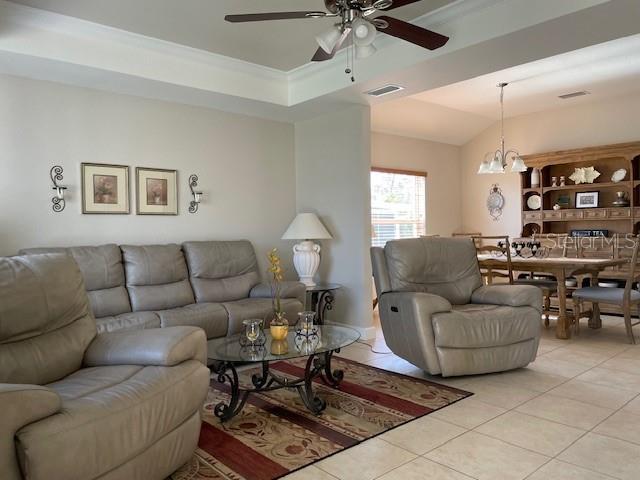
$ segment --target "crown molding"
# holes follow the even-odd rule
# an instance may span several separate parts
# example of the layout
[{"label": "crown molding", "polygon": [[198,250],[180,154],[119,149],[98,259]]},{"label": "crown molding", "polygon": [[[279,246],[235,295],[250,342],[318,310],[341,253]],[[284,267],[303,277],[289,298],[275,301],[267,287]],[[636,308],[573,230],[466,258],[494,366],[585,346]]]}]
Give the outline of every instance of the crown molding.
[{"label": "crown molding", "polygon": [[191,47],[93,22],[27,6],[10,2],[6,0],[0,0],[0,11],[2,17],[19,24],[62,34],[109,42],[117,44],[170,55],[200,63],[282,81],[286,81],[287,73],[280,70],[256,64],[235,58]]}]

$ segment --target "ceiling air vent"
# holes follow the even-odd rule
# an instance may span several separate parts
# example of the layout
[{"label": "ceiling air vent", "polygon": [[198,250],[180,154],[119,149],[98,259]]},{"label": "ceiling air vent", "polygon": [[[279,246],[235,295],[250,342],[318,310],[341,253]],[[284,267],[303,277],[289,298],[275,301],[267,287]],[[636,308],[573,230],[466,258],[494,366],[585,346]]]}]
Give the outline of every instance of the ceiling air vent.
[{"label": "ceiling air vent", "polygon": [[396,85],[391,84],[378,88],[365,92],[368,95],[376,97],[379,97],[393,93],[404,89],[404,87]]},{"label": "ceiling air vent", "polygon": [[578,92],[566,93],[568,94],[559,95],[558,99],[559,98],[564,100],[573,98],[583,96],[590,94],[590,92],[586,91],[576,91]]}]

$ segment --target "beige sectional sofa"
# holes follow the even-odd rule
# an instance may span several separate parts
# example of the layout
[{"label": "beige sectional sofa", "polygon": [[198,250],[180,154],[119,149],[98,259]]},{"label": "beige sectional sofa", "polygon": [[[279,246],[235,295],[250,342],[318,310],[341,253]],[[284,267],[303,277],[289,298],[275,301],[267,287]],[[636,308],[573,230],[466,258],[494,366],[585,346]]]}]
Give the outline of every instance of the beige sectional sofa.
[{"label": "beige sectional sofa", "polygon": [[[96,319],[98,333],[107,332],[178,326],[194,326],[202,328],[209,339],[230,335],[242,331],[242,321],[248,318],[268,318],[272,310],[270,285],[261,283],[255,251],[249,240],[233,241],[196,241],[177,244],[134,246],[113,244],[97,246],[57,248],[38,248],[21,250],[20,254],[64,253],[74,258],[83,274],[91,308]],[[283,305],[289,319],[297,319],[297,313],[304,309],[305,286],[297,282],[285,282],[282,289]]]},{"label": "beige sectional sofa", "polygon": [[[208,389],[210,372],[206,367],[206,338],[202,329],[184,326],[161,329],[97,333],[94,317],[91,313],[83,279],[76,263],[62,253],[0,258],[0,480],[162,480],[190,459],[197,445],[201,424],[201,411]],[[125,307],[126,291],[118,286],[121,279],[113,246],[97,249],[105,254],[104,262],[97,262],[94,250],[76,250],[97,267],[88,278],[94,310],[103,313],[118,306]],[[112,302],[96,303],[96,287],[106,285],[106,296]],[[97,264],[113,267],[98,272]]]}]

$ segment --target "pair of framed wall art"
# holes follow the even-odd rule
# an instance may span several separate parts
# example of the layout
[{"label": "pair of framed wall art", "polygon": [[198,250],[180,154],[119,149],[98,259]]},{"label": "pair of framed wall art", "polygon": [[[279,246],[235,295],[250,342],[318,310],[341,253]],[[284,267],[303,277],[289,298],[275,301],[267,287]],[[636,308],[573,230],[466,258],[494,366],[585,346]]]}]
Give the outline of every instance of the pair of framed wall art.
[{"label": "pair of framed wall art", "polygon": [[[87,214],[130,214],[129,166],[120,165],[81,163],[82,198],[82,213]],[[177,188],[177,170],[171,170],[136,167],[136,213],[140,215],[178,215]]]}]

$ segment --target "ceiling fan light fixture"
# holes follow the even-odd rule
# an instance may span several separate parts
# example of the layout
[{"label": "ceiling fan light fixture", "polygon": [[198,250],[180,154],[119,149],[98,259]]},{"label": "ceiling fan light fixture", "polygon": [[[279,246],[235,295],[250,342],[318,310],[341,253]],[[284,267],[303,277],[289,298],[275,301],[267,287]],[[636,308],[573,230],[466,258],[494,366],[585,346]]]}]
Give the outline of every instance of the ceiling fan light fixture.
[{"label": "ceiling fan light fixture", "polygon": [[332,53],[333,49],[336,45],[340,38],[342,34],[342,32],[339,26],[334,26],[330,29],[316,36],[316,40],[319,46],[328,54]]},{"label": "ceiling fan light fixture", "polygon": [[376,37],[376,27],[371,23],[361,18],[355,18],[351,24],[353,33],[353,41],[354,45],[362,47],[371,45],[374,41]]},{"label": "ceiling fan light fixture", "polygon": [[355,46],[355,55],[357,59],[363,59],[369,57],[373,55],[377,52],[377,48],[372,44],[371,45],[357,46]]}]

